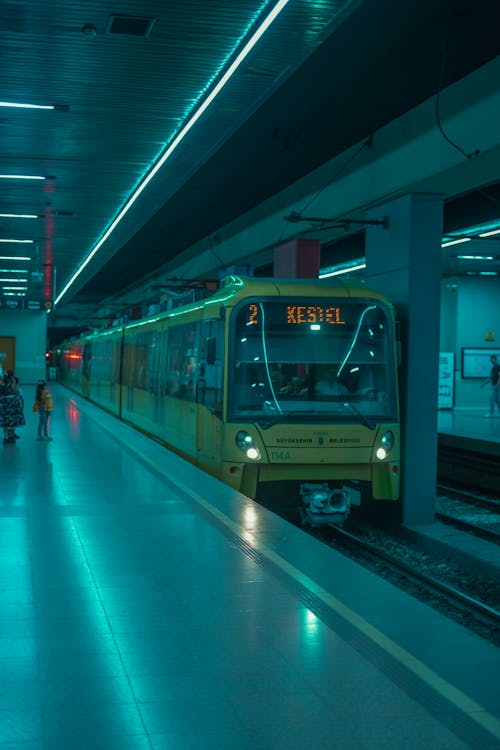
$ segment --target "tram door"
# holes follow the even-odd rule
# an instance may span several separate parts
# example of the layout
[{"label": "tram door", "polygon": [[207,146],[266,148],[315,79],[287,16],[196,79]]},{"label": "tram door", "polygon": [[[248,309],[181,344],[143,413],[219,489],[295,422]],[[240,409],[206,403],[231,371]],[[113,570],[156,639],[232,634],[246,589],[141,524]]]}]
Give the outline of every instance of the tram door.
[{"label": "tram door", "polygon": [[86,341],[83,346],[82,361],[82,392],[84,397],[89,398],[89,388],[91,371],[91,367],[92,349],[90,341]]},{"label": "tram door", "polygon": [[224,330],[222,321],[204,321],[201,329],[200,352],[196,385],[197,419],[197,453],[198,461],[202,467],[214,474],[219,474],[222,458],[222,395],[223,373],[223,338]]},{"label": "tram door", "polygon": [[0,369],[3,373],[9,369],[15,371],[15,336],[0,336]]}]

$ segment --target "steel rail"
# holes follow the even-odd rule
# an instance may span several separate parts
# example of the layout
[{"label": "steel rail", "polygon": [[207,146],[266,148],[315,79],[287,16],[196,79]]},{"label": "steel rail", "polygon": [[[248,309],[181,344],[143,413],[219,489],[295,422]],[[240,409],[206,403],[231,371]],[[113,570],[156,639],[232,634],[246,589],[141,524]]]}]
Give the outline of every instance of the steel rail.
[{"label": "steel rail", "polygon": [[356,549],[369,554],[377,560],[383,560],[403,573],[414,582],[424,586],[443,597],[456,608],[464,610],[473,615],[483,624],[496,628],[500,628],[500,612],[493,608],[471,597],[457,589],[425,573],[418,571],[413,567],[398,558],[383,551],[374,545],[361,539],[339,527],[329,526],[335,536]]}]

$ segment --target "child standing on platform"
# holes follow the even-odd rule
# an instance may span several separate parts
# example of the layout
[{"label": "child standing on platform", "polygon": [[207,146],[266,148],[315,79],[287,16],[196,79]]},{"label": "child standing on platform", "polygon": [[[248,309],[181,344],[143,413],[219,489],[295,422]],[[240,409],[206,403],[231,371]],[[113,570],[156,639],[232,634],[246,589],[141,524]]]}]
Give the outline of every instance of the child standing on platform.
[{"label": "child standing on platform", "polygon": [[53,409],[53,401],[52,396],[44,380],[39,380],[36,388],[35,399],[32,410],[39,413],[39,418],[37,440],[52,441],[52,437],[49,437],[48,432],[48,427],[50,415]]}]

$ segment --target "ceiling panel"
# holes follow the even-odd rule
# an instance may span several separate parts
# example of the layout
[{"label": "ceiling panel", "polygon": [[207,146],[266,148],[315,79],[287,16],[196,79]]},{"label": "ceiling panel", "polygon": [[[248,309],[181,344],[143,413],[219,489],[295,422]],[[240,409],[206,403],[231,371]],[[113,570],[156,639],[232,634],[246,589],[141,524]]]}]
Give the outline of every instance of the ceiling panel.
[{"label": "ceiling panel", "polygon": [[[395,0],[290,0],[205,114],[197,122],[57,306],[61,315],[81,317],[82,303],[94,303],[159,268],[193,244],[433,94],[498,54],[498,3],[479,0],[473,4],[452,0],[425,0],[411,5]],[[251,0],[125,0],[118,5],[70,0],[4,0],[0,7],[0,101],[58,105],[54,112],[0,107],[0,174],[45,175],[45,181],[0,180],[0,213],[33,213],[39,219],[0,218],[0,238],[32,240],[27,270],[45,274],[44,284],[29,281],[28,295],[49,301],[62,289],[196,107],[210,91],[275,2]],[[112,13],[129,19],[142,18],[151,23],[148,36],[108,33]],[[0,243],[1,255],[21,256],[28,245]]]}]

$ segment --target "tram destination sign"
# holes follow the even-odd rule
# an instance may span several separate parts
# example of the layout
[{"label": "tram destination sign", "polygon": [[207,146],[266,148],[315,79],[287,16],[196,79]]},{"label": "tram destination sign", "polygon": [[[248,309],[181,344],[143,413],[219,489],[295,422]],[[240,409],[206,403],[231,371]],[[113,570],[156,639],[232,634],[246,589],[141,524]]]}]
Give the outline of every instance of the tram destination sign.
[{"label": "tram destination sign", "polygon": [[264,305],[264,311],[260,304],[252,303],[247,306],[246,313],[246,325],[259,325],[264,315],[268,321],[288,326],[297,326],[323,323],[335,326],[346,325],[343,306],[327,304],[306,304],[280,303],[273,302]]}]

